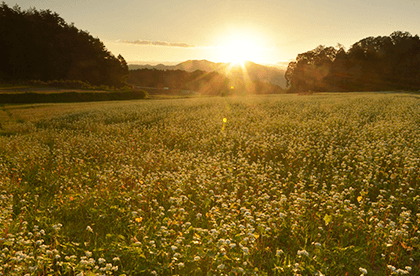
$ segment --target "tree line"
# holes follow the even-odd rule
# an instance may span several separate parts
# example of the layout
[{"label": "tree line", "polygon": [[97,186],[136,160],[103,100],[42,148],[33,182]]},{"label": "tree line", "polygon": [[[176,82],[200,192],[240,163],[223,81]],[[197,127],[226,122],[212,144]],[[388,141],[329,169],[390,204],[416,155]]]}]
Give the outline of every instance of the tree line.
[{"label": "tree line", "polygon": [[279,86],[259,81],[246,80],[242,78],[230,78],[218,72],[206,72],[201,70],[197,70],[193,72],[189,72],[181,70],[169,70],[147,69],[138,69],[134,70],[130,70],[128,81],[128,84],[143,87],[163,88],[167,87],[171,89],[186,90],[198,92],[203,95],[223,95],[247,93],[261,94],[282,93],[283,89]]},{"label": "tree line", "polygon": [[420,40],[418,35],[413,36],[407,32],[396,31],[389,36],[368,37],[356,42],[346,51],[343,46],[331,47],[319,46],[313,50],[299,54],[295,61],[289,63],[285,76],[289,92],[326,91],[375,91],[398,90],[420,90]]},{"label": "tree line", "polygon": [[102,42],[85,31],[80,30],[72,24],[68,24],[56,13],[46,10],[39,11],[34,8],[24,11],[17,5],[11,8],[3,2],[0,6],[0,81],[8,82],[30,80],[50,81],[55,80],[79,80],[94,85],[106,85],[116,87],[124,86],[128,75],[128,65],[121,55],[116,57],[108,51]]}]

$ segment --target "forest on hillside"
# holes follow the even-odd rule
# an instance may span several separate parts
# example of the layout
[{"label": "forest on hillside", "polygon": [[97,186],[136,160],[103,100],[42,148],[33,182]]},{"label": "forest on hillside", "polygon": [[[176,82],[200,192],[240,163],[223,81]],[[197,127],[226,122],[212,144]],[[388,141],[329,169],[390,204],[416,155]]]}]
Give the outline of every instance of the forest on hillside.
[{"label": "forest on hillside", "polygon": [[346,51],[343,46],[333,47],[320,46],[310,51],[299,54],[294,62],[289,63],[285,76],[289,92],[324,91],[375,91],[398,90],[420,90],[420,40],[418,35],[413,36],[407,32],[396,31],[389,36],[368,37],[356,42]]},{"label": "forest on hillside", "polygon": [[116,87],[124,86],[128,75],[128,65],[122,56],[115,57],[112,53],[108,51],[99,38],[95,38],[86,31],[80,30],[72,24],[68,24],[58,14],[48,10],[39,11],[35,9],[23,10],[17,5],[12,8],[3,2],[0,6],[0,81],[11,82],[30,80],[50,81],[55,80],[78,80],[94,85],[106,85]]},{"label": "forest on hillside", "polygon": [[128,84],[143,87],[147,87],[162,88],[167,87],[171,89],[186,90],[198,92],[203,95],[222,95],[248,93],[257,94],[274,94],[283,93],[284,91],[280,86],[255,80],[249,80],[242,78],[228,77],[221,73],[215,72],[207,72],[199,70],[192,72],[188,72],[181,70],[169,70],[147,69],[138,69],[134,70],[130,70],[128,81]]}]

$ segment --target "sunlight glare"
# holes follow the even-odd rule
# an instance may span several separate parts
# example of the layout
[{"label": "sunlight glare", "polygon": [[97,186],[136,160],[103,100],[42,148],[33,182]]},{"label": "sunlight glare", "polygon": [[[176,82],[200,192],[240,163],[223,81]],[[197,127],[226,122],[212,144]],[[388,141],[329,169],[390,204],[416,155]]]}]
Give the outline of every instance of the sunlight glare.
[{"label": "sunlight glare", "polygon": [[231,36],[223,42],[224,44],[221,48],[221,59],[225,62],[231,62],[235,64],[242,64],[246,61],[261,62],[261,55],[262,49],[258,46],[253,38],[239,35]]}]

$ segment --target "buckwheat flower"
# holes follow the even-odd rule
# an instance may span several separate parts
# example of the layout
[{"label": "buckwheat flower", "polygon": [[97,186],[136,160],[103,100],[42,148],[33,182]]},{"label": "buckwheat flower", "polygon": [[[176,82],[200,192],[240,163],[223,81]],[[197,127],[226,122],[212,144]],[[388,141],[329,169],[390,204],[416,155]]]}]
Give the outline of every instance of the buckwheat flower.
[{"label": "buckwheat flower", "polygon": [[86,256],[87,257],[91,257],[92,256],[92,252],[88,251],[85,252]]},{"label": "buckwheat flower", "polygon": [[236,243],[230,243],[229,246],[232,250],[235,246],[236,248]]},{"label": "buckwheat flower", "polygon": [[106,262],[107,261],[103,258],[100,258],[99,257],[98,262],[100,265]]},{"label": "buckwheat flower", "polygon": [[276,255],[277,257],[284,253],[283,250],[279,249],[276,250]]},{"label": "buckwheat flower", "polygon": [[178,249],[178,247],[174,245],[173,245],[172,244],[171,249],[174,251]]},{"label": "buckwheat flower", "polygon": [[305,250],[298,250],[297,254],[300,255],[298,256],[304,255],[308,257],[309,257],[309,253]]},{"label": "buckwheat flower", "polygon": [[87,231],[93,233],[93,229],[88,225],[86,228]]},{"label": "buckwheat flower", "polygon": [[359,267],[359,271],[363,273],[364,275],[368,273],[366,269],[361,267]]},{"label": "buckwheat flower", "polygon": [[178,268],[181,268],[185,266],[186,265],[182,262],[181,262],[179,263],[178,264]]},{"label": "buckwheat flower", "polygon": [[391,265],[387,265],[387,268],[394,272],[396,272],[396,268],[395,267]]},{"label": "buckwheat flower", "polygon": [[220,265],[216,267],[218,268],[216,269],[223,270],[225,266],[223,265],[225,264],[220,264]]},{"label": "buckwheat flower", "polygon": [[113,262],[120,261],[120,258],[119,257],[115,257],[111,260],[115,261]]},{"label": "buckwheat flower", "polygon": [[199,256],[195,256],[194,259],[194,261],[199,261],[201,258]]},{"label": "buckwheat flower", "polygon": [[38,232],[42,235],[45,235],[45,230],[42,229]]},{"label": "buckwheat flower", "polygon": [[243,252],[246,254],[250,253],[249,252],[249,249],[246,247],[242,247]]},{"label": "buckwheat flower", "polygon": [[316,242],[315,245],[317,247],[321,247],[322,245],[318,242]]},{"label": "buckwheat flower", "polygon": [[406,266],[405,269],[410,272],[411,272],[412,268],[410,266]]},{"label": "buckwheat flower", "polygon": [[60,259],[61,257],[58,253],[56,256],[55,254],[55,259]]}]

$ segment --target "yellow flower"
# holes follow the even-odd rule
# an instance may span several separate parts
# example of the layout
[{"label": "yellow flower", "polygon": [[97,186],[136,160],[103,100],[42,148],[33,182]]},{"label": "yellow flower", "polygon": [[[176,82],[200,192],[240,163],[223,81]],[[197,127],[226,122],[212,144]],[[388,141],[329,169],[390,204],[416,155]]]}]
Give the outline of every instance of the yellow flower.
[{"label": "yellow flower", "polygon": [[144,219],[141,217],[139,217],[135,219],[136,222],[141,223],[141,221]]},{"label": "yellow flower", "polygon": [[362,200],[362,196],[358,196],[357,199],[358,203],[359,202]]}]

